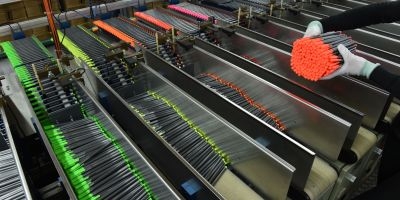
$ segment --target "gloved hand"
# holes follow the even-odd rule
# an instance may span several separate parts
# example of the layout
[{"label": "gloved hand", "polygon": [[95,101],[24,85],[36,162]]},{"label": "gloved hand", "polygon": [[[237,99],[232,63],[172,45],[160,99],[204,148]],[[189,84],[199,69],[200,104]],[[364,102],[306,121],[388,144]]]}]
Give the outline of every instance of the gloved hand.
[{"label": "gloved hand", "polygon": [[338,49],[343,58],[344,62],[343,66],[336,71],[331,74],[320,79],[323,80],[327,80],[335,77],[341,75],[351,75],[364,76],[368,78],[372,72],[376,67],[380,65],[379,63],[373,63],[359,56],[355,55],[348,50],[344,45],[340,44],[339,46],[338,44]]},{"label": "gloved hand", "polygon": [[313,21],[309,23],[305,32],[304,37],[310,37],[319,35],[323,33],[323,28],[322,24],[318,21]]}]

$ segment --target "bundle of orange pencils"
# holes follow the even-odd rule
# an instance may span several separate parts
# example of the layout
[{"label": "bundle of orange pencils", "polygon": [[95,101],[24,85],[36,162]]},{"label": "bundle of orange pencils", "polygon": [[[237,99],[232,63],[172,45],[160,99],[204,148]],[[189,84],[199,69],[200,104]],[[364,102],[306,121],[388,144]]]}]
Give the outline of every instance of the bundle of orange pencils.
[{"label": "bundle of orange pencils", "polygon": [[316,81],[332,73],[338,69],[343,64],[343,60],[337,48],[339,44],[342,44],[352,52],[356,51],[356,44],[351,38],[346,35],[339,32],[328,32],[315,37],[308,37],[299,39],[294,42],[292,51],[291,64],[291,68],[296,74],[305,78],[312,81]]}]

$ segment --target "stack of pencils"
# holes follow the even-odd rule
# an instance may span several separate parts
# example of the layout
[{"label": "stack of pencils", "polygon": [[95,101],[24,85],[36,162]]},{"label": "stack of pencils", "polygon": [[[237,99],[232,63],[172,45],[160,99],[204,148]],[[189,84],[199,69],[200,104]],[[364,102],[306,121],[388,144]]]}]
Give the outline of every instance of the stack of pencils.
[{"label": "stack of pencils", "polygon": [[351,38],[340,32],[328,32],[315,37],[308,37],[299,39],[294,42],[292,51],[291,64],[291,68],[296,74],[305,78],[312,81],[316,81],[332,73],[338,69],[343,64],[343,60],[338,50],[338,45],[342,44],[352,52],[356,51],[356,42],[351,39]]}]

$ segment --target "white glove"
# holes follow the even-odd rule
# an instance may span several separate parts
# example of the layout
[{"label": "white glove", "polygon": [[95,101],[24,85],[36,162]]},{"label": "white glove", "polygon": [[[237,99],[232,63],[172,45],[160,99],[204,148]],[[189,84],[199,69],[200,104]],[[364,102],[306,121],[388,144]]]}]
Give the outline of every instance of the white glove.
[{"label": "white glove", "polygon": [[338,44],[338,49],[343,58],[344,62],[343,66],[342,66],[336,71],[331,74],[320,79],[323,80],[327,80],[335,77],[341,75],[351,75],[364,76],[368,78],[372,72],[376,67],[380,65],[379,63],[373,63],[359,56],[355,55],[348,50],[344,45],[340,44],[339,46]]},{"label": "white glove", "polygon": [[323,28],[322,24],[318,21],[313,21],[309,23],[305,32],[304,37],[310,37],[319,35],[323,33]]}]

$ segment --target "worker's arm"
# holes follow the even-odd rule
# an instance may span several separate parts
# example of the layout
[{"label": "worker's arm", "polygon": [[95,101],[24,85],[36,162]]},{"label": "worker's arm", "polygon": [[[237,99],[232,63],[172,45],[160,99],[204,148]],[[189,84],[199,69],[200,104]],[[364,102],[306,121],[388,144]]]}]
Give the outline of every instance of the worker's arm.
[{"label": "worker's arm", "polygon": [[[330,75],[326,77],[322,78],[322,80],[326,80],[341,75],[350,75],[365,76],[370,80],[376,83],[383,89],[391,93],[396,98],[400,99],[400,76],[391,73],[387,71],[378,64],[372,63],[366,60],[364,63],[354,64],[354,61],[350,61],[354,65],[346,65],[346,63],[337,71]],[[352,56],[362,58],[355,55]],[[356,67],[361,66],[363,67]]]},{"label": "worker's arm", "polygon": [[376,67],[372,72],[369,77],[369,79],[376,83],[384,89],[391,93],[393,96],[399,99],[400,99],[400,76],[393,74],[387,71],[381,67]]},{"label": "worker's arm", "polygon": [[[349,10],[334,16],[328,17],[318,21],[314,21],[309,24],[304,36],[305,37],[315,36],[324,32],[345,30],[358,28],[374,24],[383,23],[388,23],[400,20],[400,1],[394,1],[390,2],[387,2],[372,4]],[[345,61],[341,68],[328,76],[321,78],[324,80],[329,79],[341,75],[353,75],[364,76],[380,85],[384,89],[390,92],[395,97],[400,99],[400,77],[389,72],[382,68],[379,64],[370,62],[363,58],[353,54],[344,47],[339,48],[339,51]]]},{"label": "worker's arm", "polygon": [[363,76],[376,83],[383,89],[387,90],[389,92],[395,97],[400,99],[400,76],[391,73],[382,68],[379,63],[373,63],[369,61],[362,57],[356,55],[352,53],[344,46],[341,44],[337,47],[344,61],[343,65],[336,71],[329,75],[322,78],[322,80],[330,79],[340,75],[352,75]]},{"label": "worker's arm", "polygon": [[370,25],[382,23],[389,23],[394,22],[400,20],[400,1],[394,1],[390,2],[385,2],[372,4],[348,10],[336,15],[325,18],[318,21],[314,21],[310,22],[305,33],[304,37],[316,36],[324,32],[335,31],[340,31],[359,28]]},{"label": "worker's arm", "polygon": [[392,1],[390,2],[384,2],[372,4],[348,10],[341,13],[340,14],[325,18],[320,20],[323,28],[323,32],[335,31],[339,31],[359,28],[375,24],[384,23],[389,23],[394,22],[400,20],[400,1]]}]

